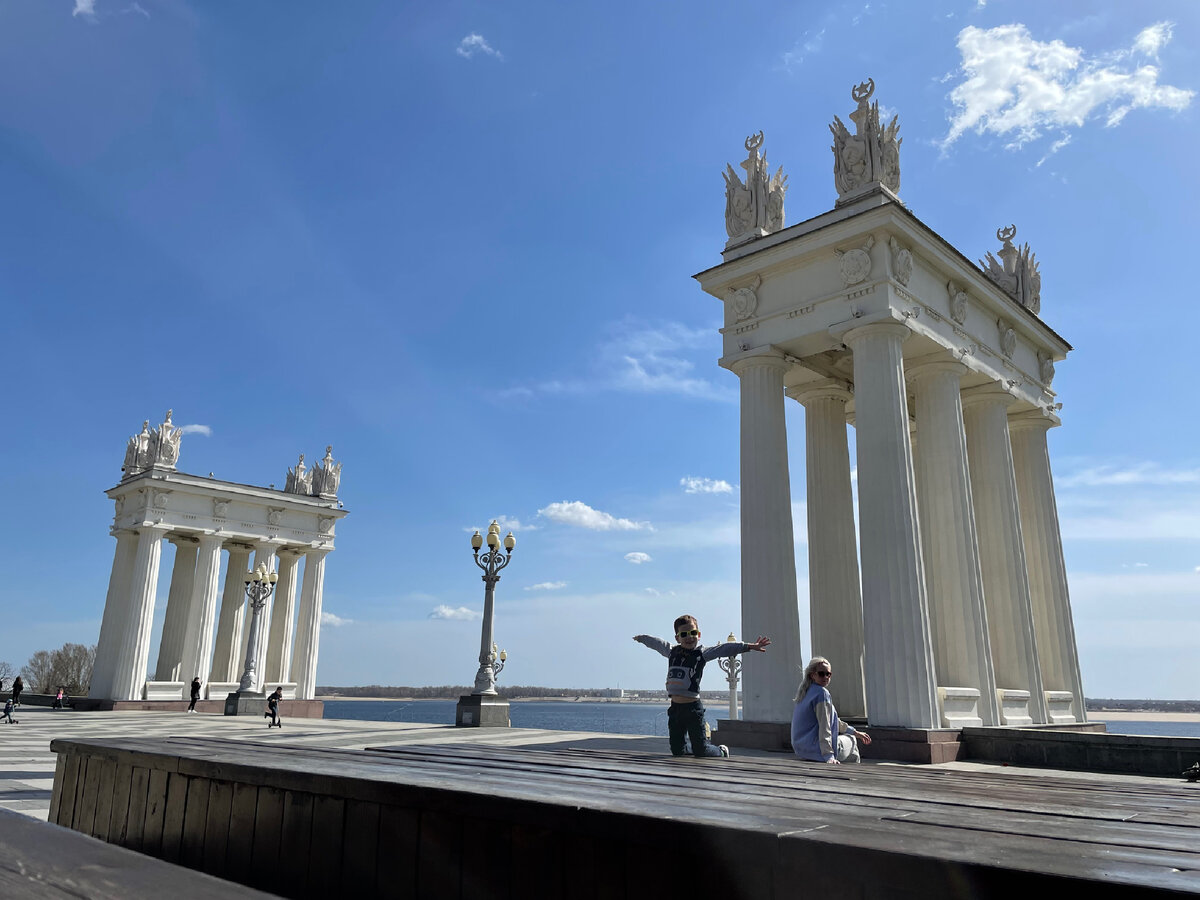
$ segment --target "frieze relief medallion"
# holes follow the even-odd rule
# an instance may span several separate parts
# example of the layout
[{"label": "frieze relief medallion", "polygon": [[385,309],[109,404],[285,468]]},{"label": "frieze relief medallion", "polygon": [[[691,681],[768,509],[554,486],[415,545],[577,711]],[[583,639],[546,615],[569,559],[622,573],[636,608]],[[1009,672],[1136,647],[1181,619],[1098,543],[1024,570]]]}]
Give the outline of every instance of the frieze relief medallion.
[{"label": "frieze relief medallion", "polygon": [[125,501],[125,497],[119,497],[115,499],[115,515],[119,516],[122,512],[124,508]]},{"label": "frieze relief medallion", "polygon": [[318,529],[320,534],[327,535],[332,531],[335,519],[333,517],[321,516],[318,519]]},{"label": "frieze relief medallion", "polygon": [[949,310],[951,318],[959,325],[965,324],[968,307],[968,297],[967,292],[953,281],[948,281],[947,286],[949,301]]},{"label": "frieze relief medallion", "polygon": [[217,499],[213,499],[213,516],[219,518],[223,518],[227,515],[230,503],[230,500]]},{"label": "frieze relief medallion", "polygon": [[727,295],[737,321],[742,321],[754,315],[758,304],[757,290],[761,285],[761,276],[755,275],[753,282],[749,285],[730,290]]},{"label": "frieze relief medallion", "polygon": [[1038,351],[1037,355],[1039,370],[1039,377],[1044,385],[1049,386],[1052,382],[1055,375],[1055,365],[1053,359],[1044,351]]},{"label": "frieze relief medallion", "polygon": [[833,251],[841,259],[841,275],[844,285],[848,287],[866,280],[870,276],[871,266],[871,259],[869,252],[874,245],[875,240],[873,235],[869,235],[865,244],[860,248],[856,248],[845,251],[837,250]]},{"label": "frieze relief medallion", "polygon": [[1017,339],[1015,331],[1009,322],[1002,318],[997,320],[997,323],[1000,345],[1002,351],[1006,357],[1011,358],[1016,349]]},{"label": "frieze relief medallion", "polygon": [[282,524],[284,509],[280,508],[271,508],[268,513],[268,523],[273,526],[278,526]]},{"label": "frieze relief medallion", "polygon": [[907,286],[913,271],[913,257],[910,250],[901,247],[893,236],[889,241],[889,248],[891,252],[892,270],[894,278],[902,285]]},{"label": "frieze relief medallion", "polygon": [[153,496],[153,507],[157,509],[166,509],[169,503],[169,492],[162,491],[158,492],[155,492]]}]

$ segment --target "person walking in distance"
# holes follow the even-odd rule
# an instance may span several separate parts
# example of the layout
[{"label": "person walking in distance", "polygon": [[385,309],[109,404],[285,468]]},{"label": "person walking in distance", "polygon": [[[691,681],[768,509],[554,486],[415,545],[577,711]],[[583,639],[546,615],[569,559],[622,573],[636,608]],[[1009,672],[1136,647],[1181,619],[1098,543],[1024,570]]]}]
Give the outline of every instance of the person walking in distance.
[{"label": "person walking in distance", "polygon": [[268,706],[267,715],[272,719],[267,727],[282,727],[282,723],[278,709],[278,705],[282,698],[282,687],[278,686],[274,692],[268,696],[267,701]]},{"label": "person walking in distance", "polygon": [[190,704],[187,710],[188,713],[194,713],[196,705],[201,696],[201,681],[197,675],[193,680],[190,687]]}]

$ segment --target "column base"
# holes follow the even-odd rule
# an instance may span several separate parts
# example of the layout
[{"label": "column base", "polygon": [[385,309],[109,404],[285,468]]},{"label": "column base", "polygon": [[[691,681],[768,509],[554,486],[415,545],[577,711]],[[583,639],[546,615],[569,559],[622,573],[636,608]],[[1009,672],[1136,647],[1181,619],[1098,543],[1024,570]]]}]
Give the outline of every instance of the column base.
[{"label": "column base", "polygon": [[1004,689],[998,688],[996,692],[1000,709],[1000,724],[1007,726],[1028,726],[1034,724],[1030,712],[1030,692],[1026,690]]},{"label": "column base", "polygon": [[475,727],[510,727],[509,702],[496,695],[482,695],[471,694],[461,695],[456,707],[456,726]]},{"label": "column base", "polygon": [[225,701],[224,712],[225,716],[250,715],[262,715],[266,709],[266,696],[265,692],[236,691],[228,694]]},{"label": "column base", "polygon": [[1062,691],[1044,691],[1049,723],[1054,725],[1075,724],[1077,720],[1072,710],[1074,699],[1072,692]]},{"label": "column base", "polygon": [[938,692],[941,709],[941,725],[945,728],[981,727],[984,723],[978,713],[978,705],[981,694],[979,690],[972,688],[938,686]]}]

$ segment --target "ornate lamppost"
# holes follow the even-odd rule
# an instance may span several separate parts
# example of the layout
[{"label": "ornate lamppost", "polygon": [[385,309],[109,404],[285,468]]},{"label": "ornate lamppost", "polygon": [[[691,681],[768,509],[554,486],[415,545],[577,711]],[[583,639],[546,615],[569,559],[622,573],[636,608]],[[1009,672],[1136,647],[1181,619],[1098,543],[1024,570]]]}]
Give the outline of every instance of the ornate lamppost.
[{"label": "ornate lamppost", "polygon": [[[737,691],[740,672],[742,664],[738,657],[728,657],[718,659],[719,666],[726,674],[729,687],[729,720],[738,720],[738,702]],[[726,640],[731,643],[737,639],[732,631]]]},{"label": "ornate lamppost", "polygon": [[260,626],[260,615],[278,580],[278,573],[269,571],[265,563],[260,563],[257,569],[244,575],[245,589],[252,613],[245,664],[238,691],[230,693],[227,697],[224,715],[234,715],[261,712],[266,693],[253,691],[257,678],[258,654],[258,641]]},{"label": "ornate lamppost", "polygon": [[473,693],[461,696],[456,708],[456,726],[509,726],[508,702],[498,697],[495,687],[495,681],[507,658],[506,651],[498,651],[493,639],[495,585],[500,579],[499,571],[509,564],[515,545],[515,538],[511,532],[501,541],[499,524],[495,520],[489,525],[486,537],[487,550],[480,554],[486,539],[477,530],[470,540],[475,563],[484,572],[485,594],[479,662]]}]

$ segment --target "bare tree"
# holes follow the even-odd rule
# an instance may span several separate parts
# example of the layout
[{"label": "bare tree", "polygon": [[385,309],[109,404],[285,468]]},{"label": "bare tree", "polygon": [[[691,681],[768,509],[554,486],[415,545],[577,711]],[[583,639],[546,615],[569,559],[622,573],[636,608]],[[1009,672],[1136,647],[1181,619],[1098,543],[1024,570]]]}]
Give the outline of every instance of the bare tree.
[{"label": "bare tree", "polygon": [[38,650],[30,658],[22,672],[30,690],[35,693],[54,693],[61,685],[68,694],[77,695],[86,693],[89,687],[95,660],[96,645],[87,646],[80,644],[68,643],[53,651]]},{"label": "bare tree", "polygon": [[22,676],[26,684],[26,689],[33,693],[49,693],[53,675],[53,664],[51,651],[40,650],[33,653],[22,670]]},{"label": "bare tree", "polygon": [[0,687],[6,682],[10,683],[15,678],[17,673],[15,667],[9,662],[0,660]]}]

